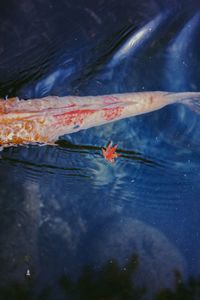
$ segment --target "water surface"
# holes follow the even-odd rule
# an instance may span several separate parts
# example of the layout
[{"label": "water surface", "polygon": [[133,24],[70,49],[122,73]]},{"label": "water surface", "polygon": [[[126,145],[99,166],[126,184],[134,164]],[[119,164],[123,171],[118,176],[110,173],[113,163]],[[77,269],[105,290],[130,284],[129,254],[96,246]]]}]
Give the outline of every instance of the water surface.
[{"label": "water surface", "polygon": [[[199,289],[200,281],[200,207],[199,203],[200,185],[200,116],[179,103],[152,113],[123,120],[61,137],[56,147],[31,145],[6,148],[1,152],[0,167],[0,264],[0,299],[90,299],[95,300],[110,299],[200,299]],[[198,3],[191,1],[190,5],[185,1],[112,1],[60,1],[56,5],[54,1],[24,0],[19,2],[13,1],[1,3],[0,52],[0,97],[18,96],[26,99],[51,95],[92,95],[121,92],[153,90],[184,91],[200,91],[199,70],[200,13]],[[118,145],[120,155],[115,164],[109,164],[102,156],[101,149],[111,140]]]}]

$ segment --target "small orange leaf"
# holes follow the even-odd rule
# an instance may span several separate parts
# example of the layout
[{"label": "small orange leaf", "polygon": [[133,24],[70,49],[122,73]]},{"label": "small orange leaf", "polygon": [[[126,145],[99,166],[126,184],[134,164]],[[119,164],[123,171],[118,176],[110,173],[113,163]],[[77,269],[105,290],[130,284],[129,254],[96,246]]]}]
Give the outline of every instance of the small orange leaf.
[{"label": "small orange leaf", "polygon": [[114,159],[115,159],[120,156],[122,155],[117,153],[116,154],[116,150],[118,146],[118,144],[117,144],[112,147],[112,142],[110,142],[106,149],[102,148],[102,153],[105,159],[110,162],[113,163],[114,163]]}]

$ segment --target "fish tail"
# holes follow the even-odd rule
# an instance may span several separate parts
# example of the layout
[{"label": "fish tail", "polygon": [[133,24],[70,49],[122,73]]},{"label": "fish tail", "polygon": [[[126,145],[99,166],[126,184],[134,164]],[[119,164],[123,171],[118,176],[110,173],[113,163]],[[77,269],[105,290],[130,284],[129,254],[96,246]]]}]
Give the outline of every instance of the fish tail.
[{"label": "fish tail", "polygon": [[200,114],[200,92],[185,92],[181,93],[169,93],[165,95],[169,100],[169,102],[176,103],[181,103],[188,106],[190,109],[199,114]]}]

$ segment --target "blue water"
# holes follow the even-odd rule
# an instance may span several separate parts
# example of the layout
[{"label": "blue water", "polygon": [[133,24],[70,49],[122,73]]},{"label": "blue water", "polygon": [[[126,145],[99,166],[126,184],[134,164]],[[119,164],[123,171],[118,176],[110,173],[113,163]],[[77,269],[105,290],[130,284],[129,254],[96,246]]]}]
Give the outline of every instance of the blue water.
[{"label": "blue water", "polygon": [[[159,111],[60,137],[56,147],[31,145],[5,148],[0,155],[0,299],[22,299],[91,300],[174,299],[185,300],[200,299],[200,141],[200,116],[183,105],[174,104]],[[24,0],[20,1],[1,2],[0,51],[0,97],[18,96],[25,99],[53,95],[89,95],[133,91],[163,90],[172,91],[200,91],[200,8],[197,1],[110,1],[82,1]],[[111,140],[118,145],[120,156],[114,164],[109,164],[102,156],[101,149]]]}]

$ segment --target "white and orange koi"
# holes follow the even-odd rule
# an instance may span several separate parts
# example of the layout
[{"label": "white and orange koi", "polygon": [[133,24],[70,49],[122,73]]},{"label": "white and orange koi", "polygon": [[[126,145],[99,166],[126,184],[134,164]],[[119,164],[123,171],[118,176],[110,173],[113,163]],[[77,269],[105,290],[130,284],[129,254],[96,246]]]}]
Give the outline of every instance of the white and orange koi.
[{"label": "white and orange koi", "polygon": [[0,99],[0,146],[6,146],[19,144],[38,143],[53,143],[62,135],[72,133],[77,131],[104,124],[125,118],[142,114],[157,110],[169,104],[179,102],[190,105],[195,101],[200,102],[200,93],[193,92],[179,93],[157,92],[141,92],[136,93],[130,93],[109,95],[97,96],[88,96],[84,97],[70,96],[63,97],[51,96],[39,99],[25,100],[20,100],[17,98],[5,99]]}]

